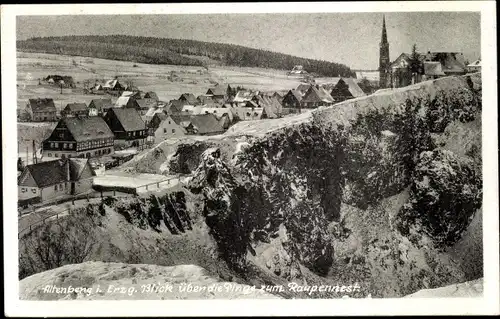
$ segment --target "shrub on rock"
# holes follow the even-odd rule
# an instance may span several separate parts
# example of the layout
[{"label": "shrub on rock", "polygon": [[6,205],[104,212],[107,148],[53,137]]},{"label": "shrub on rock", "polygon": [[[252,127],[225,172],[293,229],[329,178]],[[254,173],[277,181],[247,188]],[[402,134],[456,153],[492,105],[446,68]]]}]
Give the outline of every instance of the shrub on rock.
[{"label": "shrub on rock", "polygon": [[416,227],[422,229],[433,241],[437,247],[449,246],[455,243],[460,237],[469,224],[476,210],[482,206],[482,181],[480,173],[476,171],[471,160],[458,157],[450,151],[436,149],[438,150],[422,152],[414,172],[409,202],[405,204],[398,216],[398,228],[402,234],[407,236],[412,233],[411,229]]}]

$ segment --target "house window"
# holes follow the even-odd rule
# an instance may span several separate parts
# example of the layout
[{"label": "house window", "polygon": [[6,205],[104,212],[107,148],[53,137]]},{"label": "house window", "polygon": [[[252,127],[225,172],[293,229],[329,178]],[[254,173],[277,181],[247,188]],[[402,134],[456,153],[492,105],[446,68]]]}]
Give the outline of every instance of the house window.
[{"label": "house window", "polygon": [[73,148],[73,144],[71,143],[67,145],[69,146],[68,147],[71,149]]},{"label": "house window", "polygon": [[54,143],[54,145],[57,149],[59,147],[58,143],[56,143],[58,142]]},{"label": "house window", "polygon": [[172,133],[175,133],[175,129],[172,129]]},{"label": "house window", "polygon": [[51,148],[54,148],[54,143],[51,142],[50,145]]},{"label": "house window", "polygon": [[164,133],[167,133],[167,130],[168,129],[164,128]]},{"label": "house window", "polygon": [[33,194],[36,194],[36,188],[32,188],[31,190]]},{"label": "house window", "polygon": [[168,124],[171,124],[171,121],[168,121]]},{"label": "house window", "polygon": [[64,143],[63,146],[64,149],[68,148],[67,147],[67,143]]},{"label": "house window", "polygon": [[52,157],[52,154],[50,153],[46,154],[49,156],[47,157]]},{"label": "house window", "polygon": [[25,188],[21,188],[21,192],[24,193],[28,190]]},{"label": "house window", "polygon": [[[59,136],[60,138],[64,138],[64,133],[60,133]],[[45,117],[44,119],[46,119]]]},{"label": "house window", "polygon": [[58,189],[58,185],[55,185],[54,188],[55,191],[59,190]]}]

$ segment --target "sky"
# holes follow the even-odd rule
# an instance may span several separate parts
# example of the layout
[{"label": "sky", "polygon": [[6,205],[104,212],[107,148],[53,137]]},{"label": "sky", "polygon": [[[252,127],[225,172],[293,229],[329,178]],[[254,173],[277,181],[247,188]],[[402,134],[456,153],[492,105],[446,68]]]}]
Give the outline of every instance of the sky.
[{"label": "sky", "polygon": [[[55,16],[18,16],[16,25],[17,39],[21,40],[32,37],[74,35],[127,34],[127,35],[190,39],[211,42],[228,43],[269,50],[303,57],[323,60],[345,64],[352,69],[377,69],[378,65],[383,13],[340,13],[232,14],[178,14],[156,15],[143,14],[131,15],[77,15]],[[391,61],[395,59],[403,52],[409,53],[413,44],[417,44],[417,50],[421,52],[434,51],[446,51],[461,52],[471,62],[480,57],[481,48],[480,44],[481,32],[479,12],[391,12],[385,14]]]}]

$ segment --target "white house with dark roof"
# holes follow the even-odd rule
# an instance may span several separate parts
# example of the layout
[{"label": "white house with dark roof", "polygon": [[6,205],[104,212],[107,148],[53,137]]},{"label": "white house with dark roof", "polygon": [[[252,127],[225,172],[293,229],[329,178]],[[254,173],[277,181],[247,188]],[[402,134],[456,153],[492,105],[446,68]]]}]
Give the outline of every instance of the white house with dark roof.
[{"label": "white house with dark roof", "polygon": [[49,98],[39,98],[37,99],[29,99],[26,109],[27,112],[30,116],[32,121],[36,122],[49,121],[57,121],[57,110],[54,103],[53,99]]},{"label": "white house with dark roof", "polygon": [[86,104],[84,103],[70,103],[66,105],[66,106],[61,112],[61,116],[64,117],[85,116],[89,115],[89,111]]},{"label": "white house with dark roof", "polygon": [[22,206],[22,202],[41,203],[64,196],[81,194],[91,190],[93,178],[96,174],[89,164],[88,159],[66,158],[68,159],[59,159],[28,165],[25,167],[18,179],[18,200]]},{"label": "white house with dark roof", "polygon": [[88,112],[89,116],[93,116],[104,115],[107,111],[108,109],[113,107],[113,103],[112,103],[111,99],[92,99],[88,107]]},{"label": "white house with dark roof", "polygon": [[50,160],[54,158],[83,157],[88,158],[114,153],[114,135],[102,117],[91,116],[93,117],[67,117],[60,120],[50,135],[42,144],[42,154],[43,160]]}]

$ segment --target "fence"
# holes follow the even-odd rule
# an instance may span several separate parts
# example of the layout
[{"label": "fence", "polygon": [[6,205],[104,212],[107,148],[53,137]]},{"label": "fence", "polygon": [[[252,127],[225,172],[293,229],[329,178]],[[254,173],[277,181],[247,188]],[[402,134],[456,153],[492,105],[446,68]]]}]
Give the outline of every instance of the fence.
[{"label": "fence", "polygon": [[44,225],[46,220],[50,219],[55,217],[56,220],[58,220],[60,216],[70,212],[70,209],[67,209],[60,212],[55,212],[33,223],[32,223],[27,227],[18,232],[18,239],[19,239],[24,236],[29,234],[37,228],[42,225]]}]

